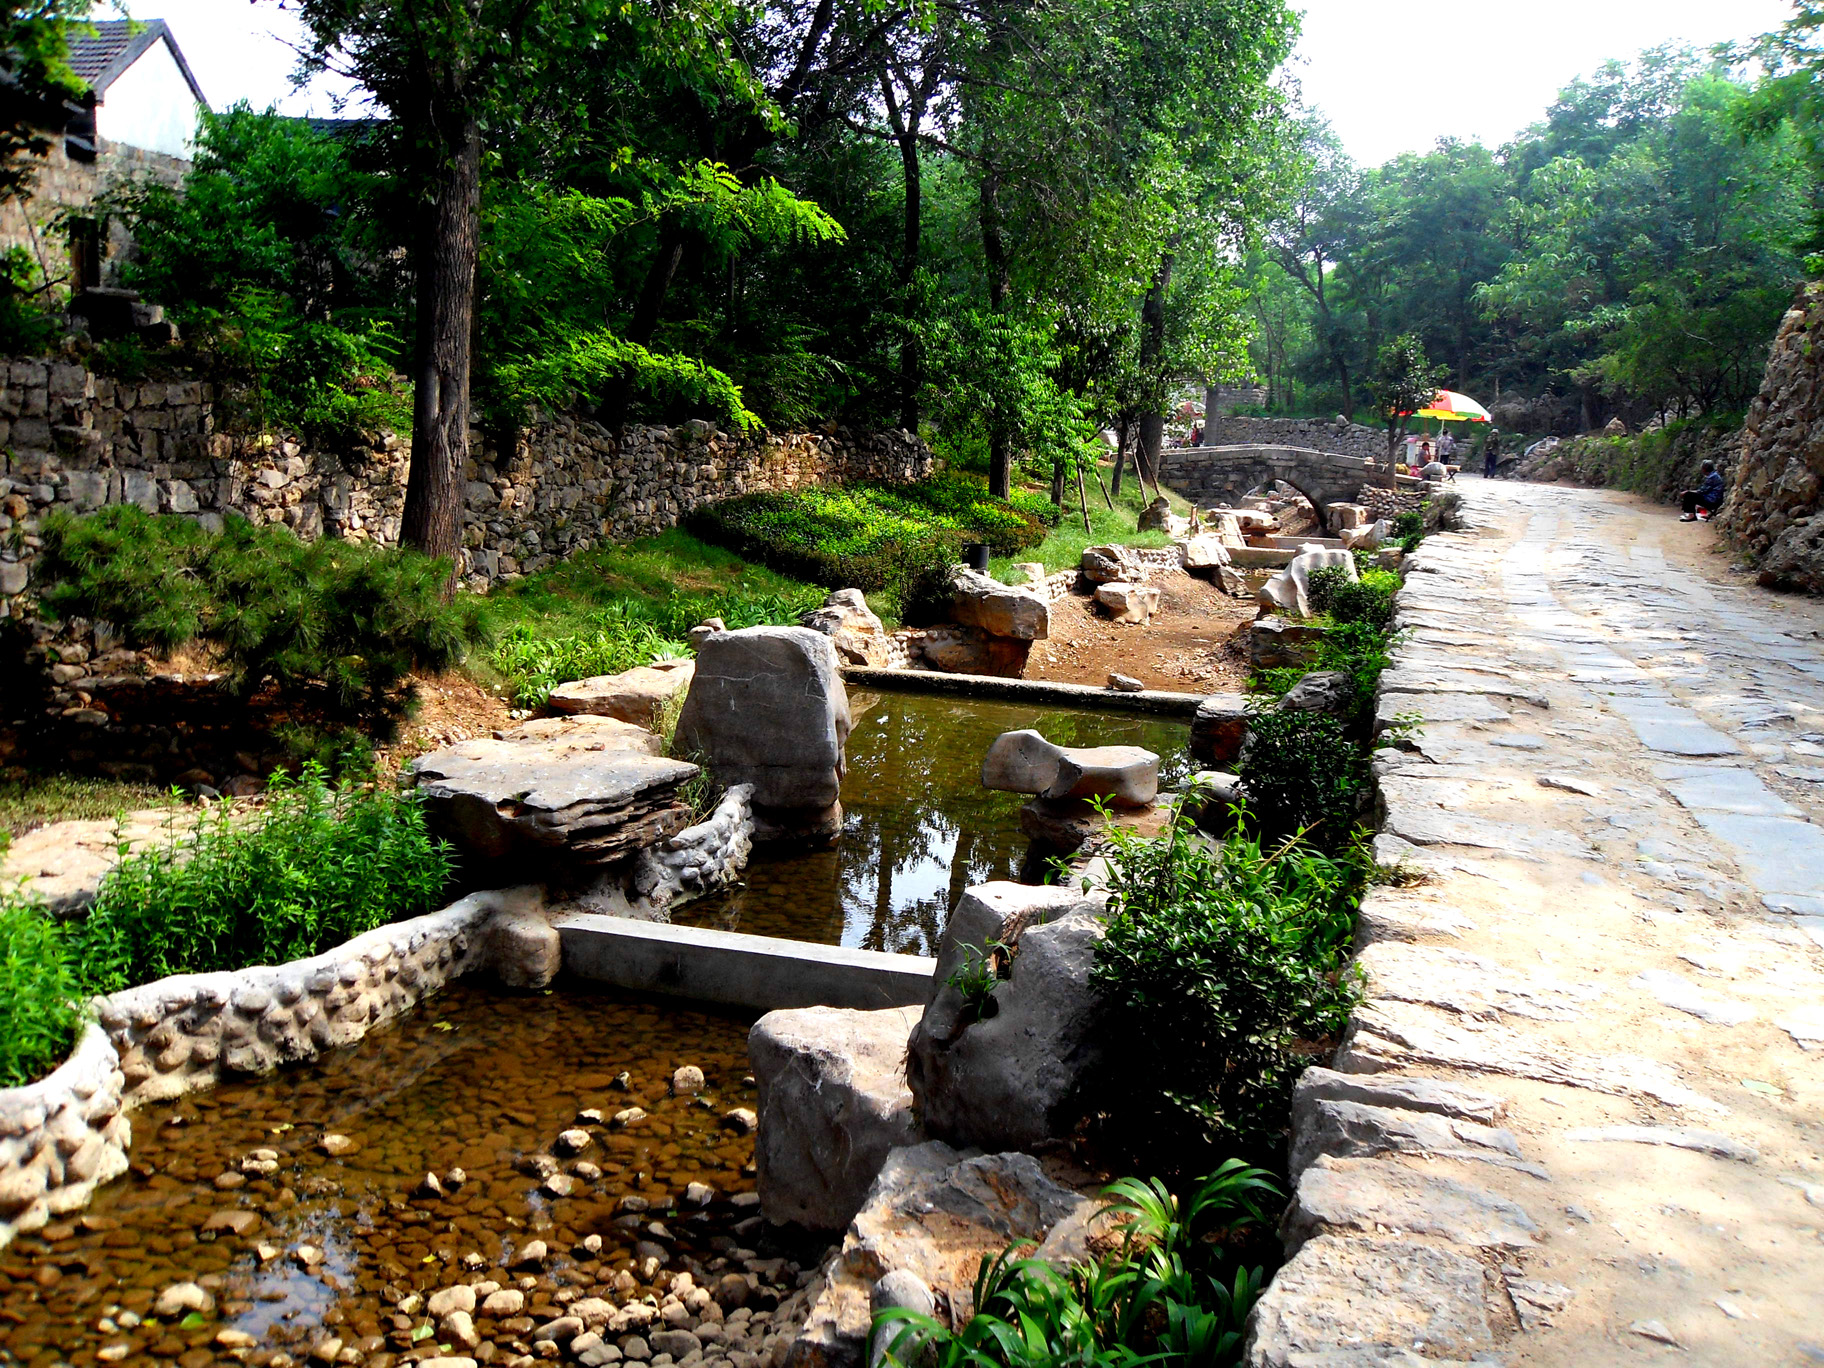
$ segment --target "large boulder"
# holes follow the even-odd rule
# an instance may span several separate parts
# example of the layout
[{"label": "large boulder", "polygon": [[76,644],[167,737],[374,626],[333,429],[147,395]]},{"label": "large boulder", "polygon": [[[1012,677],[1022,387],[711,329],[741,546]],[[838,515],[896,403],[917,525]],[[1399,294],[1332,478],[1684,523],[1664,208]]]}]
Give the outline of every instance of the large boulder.
[{"label": "large boulder", "polygon": [[1308,546],[1297,554],[1286,568],[1270,578],[1259,591],[1260,602],[1265,607],[1277,609],[1301,618],[1313,616],[1309,601],[1309,576],[1314,570],[1334,568],[1343,570],[1347,579],[1352,582],[1360,579],[1353,554],[1349,550]]},{"label": "large boulder", "polygon": [[589,751],[627,751],[655,756],[663,754],[663,738],[646,727],[612,717],[585,713],[528,719],[493,733],[494,740],[508,742],[561,742]]},{"label": "large boulder", "polygon": [[1118,581],[1099,585],[1095,592],[1095,600],[1116,623],[1145,624],[1158,612],[1161,601],[1161,590],[1151,585]]},{"label": "large boulder", "polygon": [[1059,747],[1033,730],[1005,732],[991,744],[982,764],[981,783],[988,789],[1032,794],[1055,800],[1105,798],[1122,807],[1148,807],[1157,797],[1159,756],[1142,748],[1123,745],[1075,748]]},{"label": "large boulder", "polygon": [[[909,1042],[905,1074],[927,1133],[950,1143],[988,1148],[1032,1148],[1067,1135],[1078,1119],[1086,1080],[1103,1062],[1096,1001],[1088,979],[1102,931],[1103,900],[1069,888],[993,882],[970,888],[958,902],[941,940],[932,996]],[[1008,947],[1005,977],[994,987],[987,1016],[952,981],[989,954],[990,941]]]},{"label": "large boulder", "polygon": [[952,569],[950,580],[952,595],[951,616],[956,623],[978,628],[993,636],[1023,641],[1043,640],[1049,636],[1049,603],[1029,586],[1010,587],[966,567],[959,566]]},{"label": "large boulder", "polygon": [[698,773],[697,765],[631,750],[602,749],[584,736],[520,742],[474,739],[420,757],[411,764],[433,828],[470,856],[485,860],[558,854],[582,866],[619,861],[682,830],[690,821],[690,809],[677,798],[678,787]]},{"label": "large boulder", "polygon": [[953,624],[942,624],[928,628],[915,630],[907,642],[914,661],[939,672],[981,675],[1006,678],[1022,677],[1033,642],[992,635],[976,627]]},{"label": "large boulder", "polygon": [[1238,757],[1248,733],[1248,697],[1240,694],[1208,695],[1199,706],[1193,718],[1190,736],[1190,747],[1193,758],[1203,763],[1216,765],[1233,763]]},{"label": "large boulder", "polygon": [[1139,582],[1145,578],[1145,570],[1128,548],[1113,543],[1088,547],[1081,553],[1079,567],[1084,578],[1093,584],[1123,581]]},{"label": "large boulder", "polygon": [[974,1314],[974,1283],[983,1257],[999,1255],[1011,1242],[1027,1245],[1032,1256],[1062,1267],[1088,1260],[1090,1224],[1099,1208],[1091,1199],[1051,1180],[1032,1156],[1020,1153],[967,1155],[937,1141],[894,1150],[845,1235],[840,1251],[819,1273],[803,1327],[785,1356],[786,1368],[860,1368],[867,1362],[872,1311],[893,1304],[933,1309],[957,1329]]},{"label": "large boulder", "polygon": [[1188,572],[1194,573],[1230,565],[1229,548],[1218,534],[1203,531],[1177,543],[1182,567]]},{"label": "large boulder", "polygon": [[1305,674],[1275,705],[1276,710],[1325,713],[1341,716],[1347,714],[1355,702],[1356,685],[1352,676],[1344,671],[1312,671]]},{"label": "large boulder", "polygon": [[828,636],[845,664],[886,669],[892,662],[889,641],[883,624],[868,606],[860,589],[837,589],[827,597],[823,606],[800,617],[800,625]]},{"label": "large boulder", "polygon": [[1259,617],[1249,625],[1249,653],[1251,666],[1256,669],[1303,667],[1311,662],[1326,634],[1326,629],[1321,626],[1310,625],[1279,616]]},{"label": "large boulder", "polygon": [[763,1214],[773,1223],[791,1223],[819,1230],[841,1230],[859,1210],[890,1149],[918,1141],[918,1128],[903,1066],[908,1037],[921,1015],[911,1008],[866,1011],[815,1007],[767,1012],[750,1031],[748,1049],[759,1093],[756,1151],[757,1185]]},{"label": "large boulder", "polygon": [[605,716],[647,728],[656,728],[669,706],[691,686],[694,668],[690,660],[659,661],[614,675],[597,676],[558,685],[550,694],[549,707],[555,713]]},{"label": "large boulder", "polygon": [[700,756],[724,785],[752,784],[757,838],[779,838],[796,833],[829,834],[840,825],[839,796],[851,719],[836,649],[827,636],[803,627],[757,627],[712,634],[699,647],[695,676],[678,723],[675,741],[681,753]]}]

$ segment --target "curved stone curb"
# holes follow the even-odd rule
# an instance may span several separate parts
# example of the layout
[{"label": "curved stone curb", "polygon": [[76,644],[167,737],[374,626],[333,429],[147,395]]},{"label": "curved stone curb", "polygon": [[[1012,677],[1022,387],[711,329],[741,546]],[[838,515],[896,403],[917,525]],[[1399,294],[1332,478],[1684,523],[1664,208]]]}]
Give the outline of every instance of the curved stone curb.
[{"label": "curved stone curb", "polygon": [[87,1026],[68,1060],[42,1081],[0,1092],[0,1249],[18,1233],[43,1227],[51,1216],[81,1208],[97,1186],[126,1171],[132,1108],[211,1086],[229,1074],[260,1074],[353,1042],[459,976],[489,965],[494,938],[485,934],[489,921],[537,914],[543,902],[539,889],[524,888],[474,893],[437,912],[377,928],[322,954],[282,965],[170,977],[94,1000],[96,1019]]}]

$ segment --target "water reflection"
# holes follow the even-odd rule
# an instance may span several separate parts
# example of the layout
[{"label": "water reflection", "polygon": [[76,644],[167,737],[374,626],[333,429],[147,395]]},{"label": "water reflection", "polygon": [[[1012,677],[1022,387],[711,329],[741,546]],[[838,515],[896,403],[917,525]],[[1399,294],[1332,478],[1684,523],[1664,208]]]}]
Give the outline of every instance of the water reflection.
[{"label": "water reflection", "polygon": [[756,854],[741,887],[678,910],[673,919],[688,924],[904,953],[932,954],[953,902],[970,883],[1017,877],[1028,846],[1017,821],[1022,796],[981,789],[979,763],[991,741],[1001,732],[1028,727],[1063,745],[1139,744],[1161,755],[1162,787],[1174,784],[1190,771],[1187,725],[1166,720],[911,695],[852,693],[854,723],[842,796],[847,822],[835,848],[797,854]]}]

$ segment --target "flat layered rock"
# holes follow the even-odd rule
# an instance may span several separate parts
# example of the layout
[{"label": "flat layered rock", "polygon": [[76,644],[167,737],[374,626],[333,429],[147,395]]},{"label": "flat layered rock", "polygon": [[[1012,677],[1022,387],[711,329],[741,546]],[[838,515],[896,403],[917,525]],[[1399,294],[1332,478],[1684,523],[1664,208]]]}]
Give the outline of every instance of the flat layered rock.
[{"label": "flat layered rock", "polygon": [[557,740],[513,742],[477,738],[418,758],[411,766],[434,826],[467,852],[485,858],[558,851],[585,863],[606,863],[626,857],[683,829],[691,820],[689,809],[675,798],[679,787],[699,771],[693,764],[634,751],[591,748],[591,744],[561,737]]},{"label": "flat layered rock", "polygon": [[1532,1248],[1540,1228],[1520,1205],[1489,1190],[1381,1159],[1320,1158],[1301,1175],[1280,1229],[1290,1254],[1308,1240],[1337,1227],[1372,1232],[1378,1227],[1413,1234],[1440,1236],[1454,1244],[1478,1248]]},{"label": "flat layered rock", "polygon": [[1157,798],[1159,756],[1137,746],[1060,747],[1031,729],[1002,733],[990,746],[981,768],[981,785],[992,790],[1025,793],[1052,800],[1105,798],[1123,807],[1147,807]]},{"label": "flat layered rock", "polygon": [[1111,620],[1118,623],[1145,625],[1158,612],[1161,602],[1161,591],[1154,586],[1126,581],[1115,581],[1098,585],[1094,595],[1096,603],[1107,612]]},{"label": "flat layered rock", "polygon": [[1049,603],[1027,586],[1010,587],[972,570],[959,567],[951,574],[951,616],[956,623],[976,627],[993,636],[1024,641],[1043,640],[1049,636]]},{"label": "flat layered rock", "polygon": [[552,711],[563,714],[586,714],[609,717],[652,729],[668,706],[690,687],[695,667],[691,660],[661,661],[617,674],[597,676],[561,684],[553,689],[548,702]]}]

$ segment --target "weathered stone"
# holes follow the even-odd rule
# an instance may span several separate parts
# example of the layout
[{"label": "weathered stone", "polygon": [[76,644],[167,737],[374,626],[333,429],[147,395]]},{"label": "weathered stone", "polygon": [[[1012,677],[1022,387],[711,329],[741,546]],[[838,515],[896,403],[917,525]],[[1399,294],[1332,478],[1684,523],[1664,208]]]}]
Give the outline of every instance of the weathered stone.
[{"label": "weathered stone", "polygon": [[1336,1157],[1368,1157],[1388,1153],[1430,1154],[1484,1160],[1521,1160],[1519,1145],[1510,1131],[1435,1114],[1372,1106],[1351,1101],[1318,1098],[1308,1094],[1295,1105],[1289,1170],[1296,1178],[1321,1155]]},{"label": "weathered stone", "polygon": [[1099,585],[1095,592],[1095,600],[1115,622],[1142,625],[1148,623],[1159,610],[1161,599],[1160,590],[1153,586],[1128,582],[1117,581]]},{"label": "weathered stone", "polygon": [[1127,547],[1109,544],[1086,548],[1081,554],[1079,564],[1082,575],[1093,584],[1144,579],[1144,572]]},{"label": "weathered stone", "polygon": [[1022,678],[1032,649],[1032,642],[994,636],[978,628],[951,624],[940,625],[915,631],[907,641],[914,661],[931,669],[947,673],[974,674],[1005,678]]},{"label": "weathered stone", "polygon": [[555,713],[605,716],[654,729],[673,700],[690,688],[695,666],[689,659],[657,662],[612,675],[598,676],[557,685],[550,694],[549,705]]},{"label": "weathered stone", "polygon": [[1324,628],[1298,622],[1280,616],[1265,616],[1257,619],[1249,625],[1249,663],[1256,669],[1308,666],[1326,633]]},{"label": "weathered stone", "polygon": [[582,750],[627,751],[657,756],[663,753],[663,738],[646,727],[612,717],[584,713],[554,717],[529,719],[495,732],[494,739],[505,742],[560,742]]},{"label": "weathered stone", "polygon": [[1142,680],[1131,676],[1116,672],[1112,672],[1107,676],[1106,687],[1113,691],[1120,692],[1143,692],[1146,686]]},{"label": "weathered stone", "polygon": [[[1255,1307],[1243,1360],[1249,1368],[1298,1368],[1327,1362],[1317,1355],[1343,1350],[1362,1353],[1384,1348],[1397,1354],[1423,1344],[1426,1365],[1443,1356],[1464,1361],[1496,1346],[1486,1268],[1470,1254],[1413,1239],[1322,1235],[1310,1240],[1280,1269]],[[1351,1367],[1376,1360],[1353,1359]]]},{"label": "weathered stone", "polygon": [[836,590],[827,597],[823,606],[801,616],[800,625],[829,636],[843,662],[851,665],[885,668],[891,664],[890,644],[882,622],[869,608],[861,591],[853,588]]},{"label": "weathered stone", "polygon": [[1055,852],[1075,852],[1105,825],[1104,817],[1086,800],[1053,800],[1035,798],[1021,806],[1019,818],[1021,832],[1031,840],[1051,848]]},{"label": "weathered stone", "polygon": [[1307,618],[1313,615],[1309,600],[1309,575],[1317,569],[1341,569],[1350,582],[1360,579],[1353,554],[1346,550],[1312,547],[1300,551],[1285,569],[1272,576],[1259,590],[1259,600],[1262,606],[1291,614],[1299,618]]},{"label": "weathered stone", "polygon": [[1033,730],[1003,733],[991,746],[982,763],[981,782],[985,788],[1034,794],[1056,800],[1105,798],[1120,806],[1146,807],[1156,799],[1158,784],[1158,756],[1137,746],[1069,748],[1056,746]]},{"label": "weathered stone", "polygon": [[506,987],[541,990],[549,986],[561,968],[561,940],[557,931],[539,909],[529,907],[497,914],[487,925],[485,933],[488,960],[496,976]]},{"label": "weathered stone", "polygon": [[770,1221],[826,1230],[842,1228],[860,1207],[889,1150],[915,1141],[918,1132],[903,1066],[908,1038],[920,1014],[904,1007],[870,1012],[817,1007],[767,1013],[749,1034],[749,1056],[759,1091],[755,1160],[762,1210]]},{"label": "weathered stone", "polygon": [[1301,1113],[1320,1100],[1343,1100],[1374,1106],[1435,1113],[1490,1125],[1499,1118],[1505,1106],[1505,1098],[1464,1085],[1434,1078],[1386,1073],[1352,1074],[1314,1066],[1301,1073],[1294,1094],[1294,1108]]},{"label": "weathered stone", "polygon": [[[971,887],[959,901],[940,942],[932,997],[906,1048],[905,1073],[927,1134],[959,1144],[995,1148],[1028,1148],[1067,1134],[1084,1102],[1084,1087],[1104,1057],[1089,974],[1102,933],[1102,901],[1064,887],[1037,887],[997,882]],[[990,941],[1009,947],[1007,977],[993,990],[994,1015],[980,1017],[951,980],[987,954]]]},{"label": "weathered stone", "polygon": [[611,862],[677,832],[689,823],[689,810],[675,800],[678,787],[697,772],[695,764],[627,751],[591,750],[570,740],[511,743],[478,738],[420,757],[411,764],[433,825],[466,852],[482,860],[559,851],[580,862]]},{"label": "weathered stone", "polygon": [[1342,715],[1348,712],[1356,700],[1356,681],[1345,671],[1312,671],[1305,674],[1275,705],[1279,711],[1315,712]]},{"label": "weathered stone", "polygon": [[956,567],[951,571],[950,584],[952,595],[951,612],[953,620],[963,625],[977,627],[993,636],[1025,641],[1042,640],[1049,636],[1049,604],[1027,587],[1010,587],[965,567]]},{"label": "weathered stone", "polygon": [[1238,758],[1248,732],[1248,700],[1245,694],[1220,694],[1206,697],[1197,709],[1191,725],[1190,748],[1192,756],[1202,763],[1214,765],[1231,764]]},{"label": "weathered stone", "polygon": [[716,634],[704,643],[697,658],[697,672],[678,724],[675,741],[681,753],[701,755],[724,784],[753,784],[756,813],[788,826],[793,812],[825,812],[838,802],[851,716],[836,651],[828,637],[801,627],[758,627]]},{"label": "weathered stone", "polygon": [[1194,573],[1230,565],[1229,550],[1222,538],[1214,533],[1207,532],[1194,535],[1177,544],[1182,567],[1188,572]]},{"label": "weathered stone", "polygon": [[1280,1228],[1289,1254],[1326,1229],[1343,1227],[1370,1232],[1383,1228],[1410,1234],[1441,1236],[1457,1244],[1475,1247],[1532,1248],[1539,1228],[1523,1208],[1493,1192],[1384,1160],[1321,1157],[1302,1173]]}]

